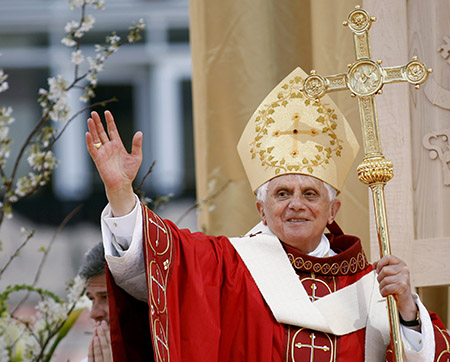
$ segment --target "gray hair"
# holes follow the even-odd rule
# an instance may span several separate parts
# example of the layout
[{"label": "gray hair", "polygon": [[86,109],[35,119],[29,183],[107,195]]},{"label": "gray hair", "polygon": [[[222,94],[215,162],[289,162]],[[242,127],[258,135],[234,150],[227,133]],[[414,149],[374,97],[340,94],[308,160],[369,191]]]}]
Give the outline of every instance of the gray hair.
[{"label": "gray hair", "polygon": [[[263,203],[265,202],[269,183],[274,179],[271,179],[259,187],[256,191],[256,196],[257,200]],[[334,188],[334,187],[323,181],[318,179],[319,181],[323,183],[323,184],[327,190],[330,202],[331,202],[335,200],[337,196],[338,190]],[[313,177],[311,176],[310,176],[299,174],[294,175],[300,178],[300,179],[306,177]]]},{"label": "gray hair", "polygon": [[100,275],[105,273],[105,262],[103,242],[99,242],[86,253],[84,257],[81,265],[79,269],[78,274],[82,279],[86,281],[91,278],[95,276]]}]

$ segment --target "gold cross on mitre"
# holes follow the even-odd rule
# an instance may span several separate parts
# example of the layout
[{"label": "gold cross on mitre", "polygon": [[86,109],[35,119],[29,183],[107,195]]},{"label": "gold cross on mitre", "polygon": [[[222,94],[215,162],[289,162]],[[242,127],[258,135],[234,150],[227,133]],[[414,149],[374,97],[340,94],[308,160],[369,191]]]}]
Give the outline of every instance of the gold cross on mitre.
[{"label": "gold cross on mitre", "polygon": [[285,135],[289,135],[293,136],[293,148],[291,152],[292,157],[296,157],[299,155],[298,144],[301,141],[299,136],[306,134],[313,136],[317,136],[320,132],[314,128],[310,128],[303,131],[300,127],[300,117],[299,113],[295,113],[292,118],[293,122],[292,128],[284,131],[279,130],[273,131],[273,137],[277,137]]},{"label": "gold cross on mitre", "polygon": [[[356,60],[353,64],[349,64],[347,73],[328,76],[322,76],[313,71],[304,81],[303,88],[306,95],[310,98],[318,101],[321,97],[330,92],[348,89],[352,92],[352,96],[358,99],[363,135],[363,139],[365,155],[363,161],[358,167],[358,176],[360,180],[371,188],[374,204],[377,230],[381,257],[390,254],[390,246],[384,194],[384,186],[393,176],[393,170],[392,163],[384,157],[381,146],[375,98],[375,94],[381,94],[384,84],[399,82],[408,82],[415,85],[417,89],[427,78],[431,70],[426,68],[425,64],[414,57],[406,65],[390,67],[381,67],[381,60],[375,61],[371,59],[371,51],[368,31],[376,18],[372,17],[364,10],[357,6],[350,13],[344,25],[349,27],[353,33]],[[394,355],[397,362],[403,361],[398,309],[392,295],[387,298],[392,338],[394,346]]]}]

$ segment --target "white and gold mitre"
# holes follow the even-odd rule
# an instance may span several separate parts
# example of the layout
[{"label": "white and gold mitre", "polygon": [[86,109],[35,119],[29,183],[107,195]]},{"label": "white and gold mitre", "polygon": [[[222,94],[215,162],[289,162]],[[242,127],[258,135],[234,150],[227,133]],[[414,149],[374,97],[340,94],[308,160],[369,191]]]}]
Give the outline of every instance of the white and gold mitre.
[{"label": "white and gold mitre", "polygon": [[303,92],[303,82],[307,75],[301,68],[297,68],[275,87],[259,106],[250,119],[240,139],[237,148],[253,191],[272,178],[285,174],[303,174],[313,176],[326,182],[340,191],[348,174],[359,149],[359,145],[353,132],[345,118],[329,96],[325,95],[317,102],[306,97]]}]

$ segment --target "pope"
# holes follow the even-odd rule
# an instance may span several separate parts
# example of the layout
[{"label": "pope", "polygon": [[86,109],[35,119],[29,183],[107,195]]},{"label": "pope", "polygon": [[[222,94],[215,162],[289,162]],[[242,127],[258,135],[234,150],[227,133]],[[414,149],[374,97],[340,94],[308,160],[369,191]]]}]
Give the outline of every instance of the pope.
[{"label": "pope", "polygon": [[[372,265],[368,262],[359,238],[344,234],[335,221],[341,203],[337,197],[360,147],[348,123],[329,97],[323,97],[320,102],[312,102],[304,96],[301,86],[305,73],[297,67],[266,97],[250,119],[238,144],[238,151],[257,200],[256,207],[262,221],[244,236],[232,238],[193,233],[163,219],[139,202],[131,187],[142,161],[143,133],[137,132],[133,137],[131,154],[125,150],[111,113],[105,111],[106,131],[99,116],[95,111],[88,120],[87,147],[103,181],[109,203],[102,214],[102,232],[108,266],[111,337],[114,359],[122,361],[148,360],[152,341],[155,361],[259,361],[393,361],[385,296],[393,295],[398,305],[405,361],[441,361],[450,357],[448,349],[450,338],[438,316],[428,312],[412,289],[407,265],[394,255],[386,256]],[[132,329],[132,318],[147,319],[150,329],[148,335]]]}]

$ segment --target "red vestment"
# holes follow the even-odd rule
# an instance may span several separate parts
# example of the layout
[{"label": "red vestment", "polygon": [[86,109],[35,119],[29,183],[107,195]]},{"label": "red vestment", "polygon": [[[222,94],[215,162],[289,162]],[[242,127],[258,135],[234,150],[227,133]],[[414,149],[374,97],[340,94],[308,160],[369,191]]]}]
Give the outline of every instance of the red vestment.
[{"label": "red vestment", "polygon": [[[148,289],[149,311],[148,315],[156,361],[228,362],[232,361],[259,362],[286,361],[328,361],[351,362],[364,361],[365,330],[361,329],[342,336],[338,336],[279,323],[275,319],[243,261],[226,237],[215,237],[179,229],[170,221],[160,219],[155,213],[143,207],[143,238]],[[306,255],[291,247],[283,245],[288,256],[310,298],[314,300],[352,284],[371,271],[372,267],[367,261],[358,238],[344,235],[340,230],[331,228],[333,232],[327,236],[333,249],[338,255],[325,258],[317,258]],[[437,316],[433,316],[436,341],[436,361],[450,357],[450,352],[444,352],[450,340]],[[136,361],[127,355],[127,349],[119,338],[112,338],[114,358],[120,361]],[[112,316],[111,321],[112,336],[117,329],[124,336],[123,322],[131,324],[128,315],[122,319]],[[110,305],[123,311],[126,307],[114,299]],[[144,340],[150,336],[140,334],[139,339]],[[149,349],[149,338],[143,347]],[[139,354],[137,347],[133,346],[132,351]],[[116,312],[111,307],[111,316]]]}]

